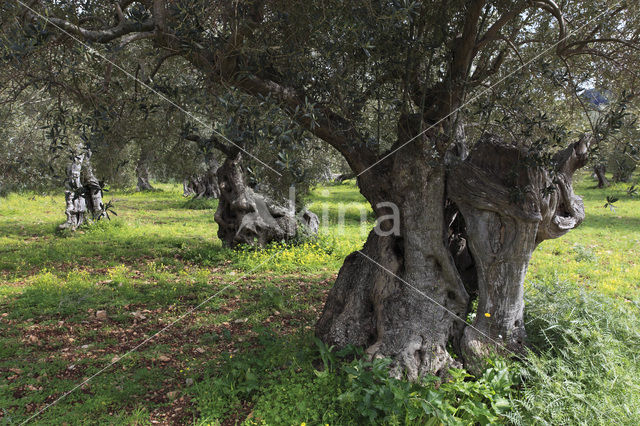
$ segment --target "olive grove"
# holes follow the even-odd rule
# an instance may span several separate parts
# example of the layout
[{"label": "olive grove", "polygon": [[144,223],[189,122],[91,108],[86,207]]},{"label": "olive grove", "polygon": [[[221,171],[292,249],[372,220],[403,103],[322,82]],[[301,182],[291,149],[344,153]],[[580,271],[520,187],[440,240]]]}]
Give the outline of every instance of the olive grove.
[{"label": "olive grove", "polygon": [[[557,103],[575,104],[576,88],[610,84],[616,75],[628,75],[614,89],[634,91],[635,64],[640,46],[640,14],[636,2],[527,0],[383,1],[209,1],[199,0],[46,1],[4,2],[2,14],[13,18],[2,22],[6,60],[20,69],[23,58],[38,58],[37,52],[48,52],[55,62],[73,49],[116,61],[135,49],[159,70],[168,65],[178,75],[193,75],[205,104],[185,103],[208,120],[216,119],[212,109],[229,109],[217,99],[231,91],[261,107],[272,106],[292,124],[268,132],[282,135],[287,127],[299,134],[282,147],[285,153],[294,152],[303,132],[338,151],[357,177],[358,187],[380,221],[361,250],[347,256],[315,329],[325,343],[341,347],[351,344],[365,347],[370,356],[391,357],[395,373],[414,379],[428,373],[442,373],[461,361],[471,368],[493,350],[519,353],[525,345],[523,282],[531,254],[543,240],[559,237],[581,223],[585,213],[580,198],[573,192],[572,177],[602,141],[598,134],[584,136],[553,116]],[[253,148],[251,135],[259,134],[242,114],[228,114],[236,123],[213,132],[192,124],[181,134],[186,140],[219,139],[226,160],[218,171],[221,193],[230,193],[215,215],[225,224],[239,215],[227,207],[255,213],[239,161],[255,157],[269,165],[269,156]],[[94,76],[117,72],[110,65],[98,60]],[[465,321],[477,294],[477,314],[471,326]],[[262,239],[265,227],[253,229],[252,238]],[[117,62],[119,67],[133,74],[134,64]],[[274,208],[269,213],[276,221],[285,214]],[[397,206],[399,226],[395,229],[393,204]]]}]

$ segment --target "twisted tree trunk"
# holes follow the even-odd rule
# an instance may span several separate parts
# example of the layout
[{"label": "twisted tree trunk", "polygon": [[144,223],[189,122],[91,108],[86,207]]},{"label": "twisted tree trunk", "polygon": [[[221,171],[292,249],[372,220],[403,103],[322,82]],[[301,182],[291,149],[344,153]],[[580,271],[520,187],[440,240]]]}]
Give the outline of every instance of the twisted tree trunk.
[{"label": "twisted tree trunk", "polygon": [[155,188],[150,184],[149,171],[149,164],[152,158],[152,154],[151,150],[147,146],[142,146],[136,169],[137,181],[137,187],[138,191],[151,191]]},{"label": "twisted tree trunk", "polygon": [[[367,347],[367,354],[393,358],[393,371],[397,377],[404,371],[411,380],[428,373],[445,374],[449,368],[461,364],[447,351],[450,346],[471,369],[478,367],[482,358],[499,344],[516,351],[521,350],[525,337],[523,315],[523,284],[527,266],[534,248],[544,239],[558,237],[579,224],[584,216],[581,200],[572,191],[571,174],[586,161],[587,139],[574,144],[556,156],[555,176],[538,169],[526,168],[522,162],[527,152],[500,143],[492,137],[480,142],[465,161],[453,161],[447,175],[432,146],[438,147],[437,143],[409,144],[395,154],[392,165],[381,164],[376,173],[366,173],[359,177],[360,190],[372,204],[379,220],[388,216],[390,210],[378,207],[382,201],[391,201],[398,206],[400,225],[398,234],[389,235],[384,232],[392,227],[384,221],[370,235],[363,249],[347,257],[316,327],[316,334],[328,344],[343,347],[349,344]],[[466,323],[471,293],[477,285],[479,297],[478,311],[472,328]],[[451,243],[453,217],[460,215],[457,226],[463,226],[454,249]],[[523,199],[514,198],[513,184],[527,190]],[[508,182],[513,169],[521,171],[516,182]],[[456,204],[446,203],[448,197]]]},{"label": "twisted tree trunk", "polygon": [[195,198],[220,198],[220,192],[217,173],[219,168],[219,164],[212,155],[208,155],[206,159],[207,168],[203,174],[198,176],[192,176],[183,181],[183,192],[184,196],[192,196]]},{"label": "twisted tree trunk", "polygon": [[247,185],[242,164],[242,156],[239,151],[229,154],[221,167],[216,170],[220,189],[220,197],[214,220],[218,223],[218,236],[224,244],[230,247],[235,247],[241,244],[263,246],[273,241],[284,241],[293,239],[302,227],[306,228],[305,233],[317,233],[319,221],[316,215],[306,210],[296,216],[294,208],[282,206],[264,195],[257,193]]},{"label": "twisted tree trunk", "polygon": [[537,245],[546,239],[559,237],[580,224],[584,217],[584,208],[581,199],[572,192],[572,174],[586,163],[589,140],[585,138],[557,154],[554,159],[555,167],[554,173],[550,174],[542,169],[526,167],[527,151],[513,146],[506,146],[495,138],[488,137],[478,144],[467,161],[461,162],[451,171],[448,186],[448,195],[460,209],[466,223],[466,233],[477,271],[479,294],[477,314],[472,328],[466,327],[461,344],[462,357],[472,364],[496,348],[496,342],[514,352],[522,351],[526,335],[523,322],[524,305],[524,279],[531,256]]},{"label": "twisted tree trunk", "polygon": [[[98,220],[105,214],[102,198],[102,186],[94,174],[91,164],[91,151],[85,148],[84,152],[71,154],[71,162],[67,168],[67,178],[65,181],[65,198],[66,208],[65,212],[67,219],[59,228],[75,230],[89,219]],[[88,217],[90,212],[91,218]]]},{"label": "twisted tree trunk", "polygon": [[[368,172],[359,176],[358,181],[361,191],[372,205],[380,224],[371,233],[363,249],[350,255],[346,260],[330,293],[321,317],[316,326],[316,334],[328,344],[343,347],[349,344],[367,347],[366,352],[372,357],[389,357],[393,359],[392,372],[398,377],[404,371],[411,380],[428,373],[445,374],[451,366],[461,366],[446,349],[449,344],[460,339],[469,303],[469,297],[445,243],[445,168],[437,157],[441,156],[426,139],[407,145],[395,153],[390,162],[380,164],[374,173]],[[417,131],[411,123],[403,123],[409,130],[400,131],[403,136],[400,141],[408,140]],[[396,206],[399,217],[390,219],[394,212],[389,202]],[[400,227],[394,232],[394,220],[399,220]]]},{"label": "twisted tree trunk", "polygon": [[606,177],[606,166],[603,164],[598,164],[594,166],[593,170],[596,177],[598,181],[598,188],[604,188],[610,186],[610,184],[607,178]]}]

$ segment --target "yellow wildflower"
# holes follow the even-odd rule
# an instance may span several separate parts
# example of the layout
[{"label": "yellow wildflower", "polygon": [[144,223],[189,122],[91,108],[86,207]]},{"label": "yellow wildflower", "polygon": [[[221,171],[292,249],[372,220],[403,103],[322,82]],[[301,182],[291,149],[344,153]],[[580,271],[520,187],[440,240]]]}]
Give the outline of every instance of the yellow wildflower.
[{"label": "yellow wildflower", "polygon": [[491,317],[491,314],[487,312],[483,315],[486,315],[484,316],[488,318]]}]

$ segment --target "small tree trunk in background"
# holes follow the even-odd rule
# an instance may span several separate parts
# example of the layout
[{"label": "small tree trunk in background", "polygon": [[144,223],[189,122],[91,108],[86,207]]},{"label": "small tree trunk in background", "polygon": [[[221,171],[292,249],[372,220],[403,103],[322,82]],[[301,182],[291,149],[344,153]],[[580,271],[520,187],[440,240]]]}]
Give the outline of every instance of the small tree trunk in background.
[{"label": "small tree trunk in background", "polygon": [[104,209],[104,205],[102,199],[103,194],[102,185],[96,177],[91,162],[92,152],[87,148],[83,164],[85,196],[88,210],[91,212],[93,220],[98,220],[105,214]]},{"label": "small tree trunk in background", "polygon": [[183,181],[183,195],[184,197],[188,197],[192,196],[196,194],[192,183],[192,178],[185,178]]},{"label": "small tree trunk in background", "polygon": [[612,177],[613,181],[617,183],[622,182],[630,182],[633,174],[636,168],[636,163],[632,160],[624,157],[621,159],[614,159],[614,168]]},{"label": "small tree trunk in background", "polygon": [[149,164],[152,158],[152,154],[149,148],[145,146],[142,146],[136,169],[137,181],[137,191],[150,191],[154,189],[150,183],[149,172]]},{"label": "small tree trunk in background", "polygon": [[96,220],[100,219],[105,213],[102,198],[102,188],[100,183],[94,174],[91,164],[91,151],[87,149],[83,153],[71,155],[71,162],[67,168],[67,178],[65,181],[65,196],[66,208],[65,213],[68,219],[58,228],[75,230],[89,219],[88,214],[91,213],[91,219]]},{"label": "small tree trunk in background", "polygon": [[220,198],[220,188],[219,188],[217,172],[220,166],[212,154],[208,154],[205,159],[206,161],[207,167],[202,179],[202,183],[204,187],[204,191],[201,191],[198,195],[199,197],[210,198]]},{"label": "small tree trunk in background", "polygon": [[606,166],[603,164],[598,164],[594,166],[593,170],[596,177],[598,181],[598,188],[604,188],[609,186],[610,184],[605,174],[606,172]]},{"label": "small tree trunk in background", "polygon": [[299,226],[306,226],[310,228],[315,224],[317,233],[318,218],[313,213],[306,211],[298,219],[293,209],[282,206],[265,196],[256,192],[247,185],[242,164],[242,155],[238,152],[228,156],[221,167],[216,170],[220,189],[220,197],[218,207],[215,214],[215,220],[219,226],[218,236],[226,246],[233,247],[242,244],[263,246],[273,241],[289,240],[295,237]]},{"label": "small tree trunk in background", "polygon": [[66,206],[65,213],[67,218],[65,223],[61,224],[58,228],[75,230],[84,223],[87,210],[85,197],[76,194],[82,189],[81,177],[82,165],[84,158],[84,153],[79,154],[72,154],[71,162],[67,167],[67,177],[65,180],[65,202]]},{"label": "small tree trunk in background", "polygon": [[207,167],[203,175],[197,176],[192,176],[183,181],[183,196],[194,196],[194,198],[220,198],[220,190],[217,173],[219,165],[215,158],[211,155],[207,155],[206,160]]}]

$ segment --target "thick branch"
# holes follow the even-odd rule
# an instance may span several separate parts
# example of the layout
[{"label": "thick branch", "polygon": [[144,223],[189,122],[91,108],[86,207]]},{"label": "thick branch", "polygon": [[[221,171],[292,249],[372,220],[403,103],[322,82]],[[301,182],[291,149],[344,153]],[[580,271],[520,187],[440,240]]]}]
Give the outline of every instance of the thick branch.
[{"label": "thick branch", "polygon": [[559,6],[555,2],[554,0],[541,0],[539,1],[534,1],[533,4],[550,13],[555,17],[558,23],[559,29],[559,39],[560,41],[557,47],[557,52],[561,52],[564,48],[565,43],[567,35],[566,29],[566,25],[563,14]]},{"label": "thick branch", "polygon": [[211,145],[220,151],[227,156],[231,156],[233,153],[239,151],[236,149],[223,143],[213,134],[209,139],[205,139],[198,135],[190,134],[183,137],[186,139],[197,143],[200,145]]},{"label": "thick branch", "polygon": [[620,44],[635,50],[640,50],[640,40],[626,40],[615,38],[591,38],[584,40],[577,41],[566,45],[562,53],[563,57],[568,57],[583,54],[592,54],[594,50],[587,48],[587,45],[594,43],[605,44]]},{"label": "thick branch", "polygon": [[297,93],[294,89],[286,87],[272,81],[252,76],[234,83],[248,93],[254,95],[259,95],[277,100],[293,117],[297,122],[316,136],[328,143],[340,152],[345,158],[354,172],[359,173],[377,160],[376,154],[368,148],[363,145],[361,136],[351,122],[333,111],[328,107],[316,105],[314,109],[315,120],[308,116],[295,113],[296,109],[304,111],[306,104],[305,97]]},{"label": "thick branch", "polygon": [[101,43],[107,43],[128,34],[154,30],[155,24],[153,20],[148,20],[142,23],[127,21],[120,22],[117,26],[108,29],[96,30],[91,30],[87,29],[63,19],[52,17],[43,18],[35,13],[29,12],[28,16],[31,20],[44,19],[48,25],[52,25],[66,32],[82,38],[83,40]]},{"label": "thick branch", "polygon": [[522,1],[520,4],[516,5],[510,10],[503,14],[486,32],[480,39],[476,45],[475,50],[481,50],[484,46],[490,42],[501,38],[500,31],[506,24],[519,15],[522,11],[526,9],[526,2]]},{"label": "thick branch", "polygon": [[476,0],[470,5],[465,21],[462,36],[456,42],[456,46],[454,50],[454,56],[450,74],[454,81],[464,78],[467,74],[476,51],[475,49],[477,33],[478,22],[480,18],[482,10],[485,4],[485,0]]}]

